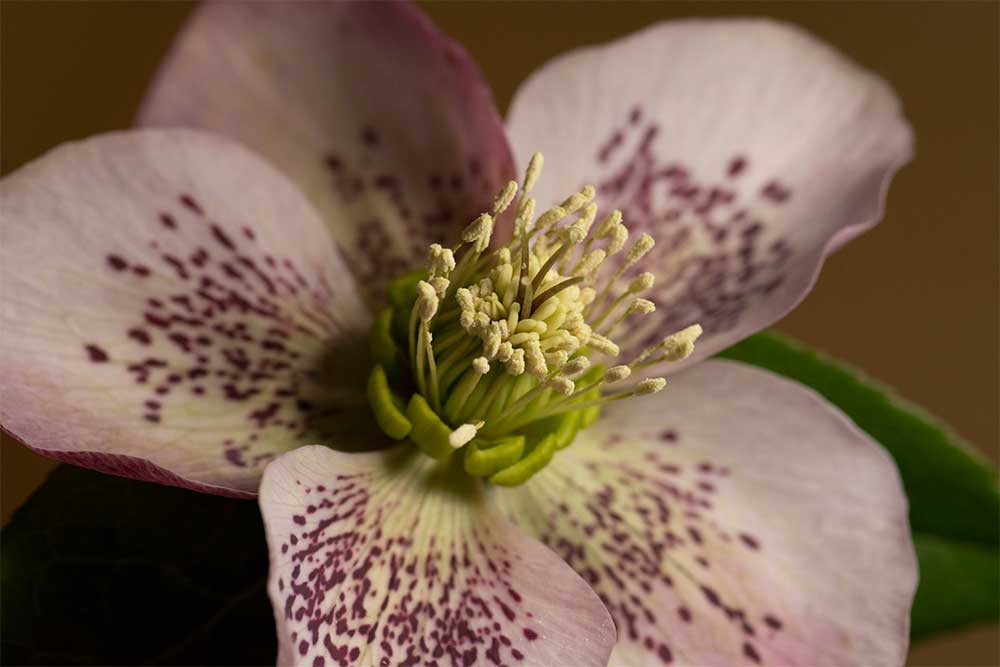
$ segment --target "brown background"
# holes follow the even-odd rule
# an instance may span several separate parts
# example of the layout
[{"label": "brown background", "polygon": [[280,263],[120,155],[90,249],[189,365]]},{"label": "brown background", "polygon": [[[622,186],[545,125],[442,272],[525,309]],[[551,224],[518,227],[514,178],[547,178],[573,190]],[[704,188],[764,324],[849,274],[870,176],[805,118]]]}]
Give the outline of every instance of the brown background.
[{"label": "brown background", "polygon": [[[885,222],[831,259],[811,296],[778,328],[860,366],[947,421],[995,462],[998,454],[998,134],[998,3],[655,3],[519,4],[442,2],[424,5],[431,17],[470,51],[492,84],[500,109],[505,109],[519,81],[552,56],[579,45],[605,41],[662,19],[698,15],[765,15],[799,23],[887,78],[897,89],[917,136],[917,158],[893,182]],[[190,8],[188,3],[6,2],[0,4],[2,35],[2,125],[2,173],[6,173],[61,142],[129,125],[147,81]],[[986,626],[925,642],[912,651],[911,665],[1000,665],[997,627]],[[2,509],[4,522],[44,476],[51,463],[6,440],[2,446]]]}]

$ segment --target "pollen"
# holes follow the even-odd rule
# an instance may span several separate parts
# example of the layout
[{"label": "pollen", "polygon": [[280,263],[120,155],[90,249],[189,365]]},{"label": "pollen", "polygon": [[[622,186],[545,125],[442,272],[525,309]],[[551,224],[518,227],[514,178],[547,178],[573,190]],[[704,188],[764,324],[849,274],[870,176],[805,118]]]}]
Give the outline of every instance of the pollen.
[{"label": "pollen", "polygon": [[[657,309],[644,295],[655,283],[655,275],[632,268],[656,245],[650,234],[641,234],[631,242],[622,214],[617,209],[600,217],[594,187],[587,184],[546,209],[539,206],[531,193],[542,172],[544,158],[538,152],[531,158],[521,185],[511,180],[497,194],[490,209],[466,226],[456,246],[430,245],[424,270],[395,279],[388,288],[389,307],[378,317],[370,338],[376,369],[368,389],[376,418],[390,438],[409,439],[427,455],[444,460],[464,450],[466,472],[506,485],[522,483],[549,461],[557,449],[570,445],[577,430],[589,424],[607,402],[659,392],[666,384],[664,377],[647,377],[646,368],[682,360],[691,354],[702,327],[695,325],[674,333],[630,360],[619,360],[623,348],[615,339],[640,325],[640,320]],[[499,219],[511,221],[513,237],[503,244],[494,243],[493,233]]]}]

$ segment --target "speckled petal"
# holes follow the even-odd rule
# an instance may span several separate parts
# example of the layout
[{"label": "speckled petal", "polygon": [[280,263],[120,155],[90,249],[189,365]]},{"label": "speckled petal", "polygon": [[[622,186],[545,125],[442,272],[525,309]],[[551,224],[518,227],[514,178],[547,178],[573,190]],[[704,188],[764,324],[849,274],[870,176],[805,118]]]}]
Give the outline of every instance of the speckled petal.
[{"label": "speckled petal", "polygon": [[545,470],[519,489],[496,489],[495,498],[514,523],[561,555],[597,591],[615,619],[620,637],[610,664],[620,667],[770,665],[780,667],[902,666],[906,654],[910,606],[918,577],[908,528],[906,500],[894,465],[886,452],[813,392],[770,373],[733,362],[707,361],[683,373],[669,388],[654,397],[618,402]]},{"label": "speckled petal", "polygon": [[232,2],[208,4],[197,10],[173,48],[145,102],[139,120],[143,125],[200,126],[232,136],[261,152],[293,178],[317,206],[343,249],[352,272],[373,299],[380,298],[383,282],[422,261],[429,243],[454,241],[461,228],[489,206],[497,189],[513,175],[513,163],[501,120],[478,69],[460,46],[443,36],[415,7],[395,2]]},{"label": "speckled petal", "polygon": [[374,433],[363,398],[364,336],[370,317],[335,246],[311,205],[292,183],[258,157],[229,140],[193,130],[146,130],[105,135],[56,149],[0,181],[0,273],[3,295],[0,358],[0,424],[25,444],[46,456],[122,475],[227,494],[254,495],[266,462],[306,440],[344,442],[352,432]]},{"label": "speckled petal", "polygon": [[537,193],[543,205],[586,182],[596,185],[601,206],[620,208],[633,235],[646,230],[658,243],[635,269],[655,272],[658,281],[650,297],[659,304],[657,312],[623,337],[626,349],[647,344],[696,321],[707,331],[688,364],[708,356],[782,317],[808,293],[827,254],[879,221],[890,178],[911,157],[911,133],[894,94],[884,82],[798,28],[769,21],[740,19],[662,23],[605,46],[576,50],[544,66],[523,84],[512,104],[508,125],[518,162],[525,164],[532,151],[542,150],[552,168],[539,183]]},{"label": "speckled petal", "polygon": [[275,460],[264,473],[260,498],[271,556],[269,587],[278,629],[279,664],[328,667],[520,665],[542,667],[604,667],[615,640],[614,623],[592,590],[563,562],[537,542],[523,535],[483,502],[480,484],[458,471],[457,478],[449,479],[447,469],[409,447],[368,454],[343,454],[321,447],[305,447]]}]

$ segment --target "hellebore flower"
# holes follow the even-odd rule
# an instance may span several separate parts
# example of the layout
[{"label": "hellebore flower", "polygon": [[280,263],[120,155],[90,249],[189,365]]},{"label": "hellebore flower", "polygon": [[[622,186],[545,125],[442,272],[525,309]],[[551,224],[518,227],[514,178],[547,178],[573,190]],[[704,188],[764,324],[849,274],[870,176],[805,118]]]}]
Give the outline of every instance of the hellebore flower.
[{"label": "hellebore flower", "polygon": [[[109,472],[238,497],[259,494],[272,558],[270,582],[283,664],[334,665],[793,665],[902,664],[916,576],[904,497],[894,466],[881,448],[812,391],[761,370],[707,357],[781,317],[808,292],[826,255],[878,221],[889,179],[910,156],[912,137],[885,83],[795,28],[760,20],[691,21],[657,25],[612,44],[576,51],[546,65],[522,85],[504,129],[487,89],[467,55],[406,4],[230,4],[202,7],[177,42],[141,111],[142,128],[60,147],[2,181],[3,371],[2,423],[40,454]],[[515,161],[527,171],[518,188]]]}]

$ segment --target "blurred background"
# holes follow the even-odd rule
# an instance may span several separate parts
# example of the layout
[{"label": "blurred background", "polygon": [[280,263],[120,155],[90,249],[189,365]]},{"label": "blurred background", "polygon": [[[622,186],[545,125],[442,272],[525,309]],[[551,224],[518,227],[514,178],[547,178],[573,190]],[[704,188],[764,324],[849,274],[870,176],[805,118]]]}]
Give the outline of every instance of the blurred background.
[{"label": "blurred background", "polygon": [[[831,258],[808,299],[776,328],[858,366],[941,418],[996,463],[998,456],[998,282],[998,157],[1000,113],[998,94],[1000,4],[994,2],[714,3],[477,3],[437,2],[422,5],[435,22],[473,54],[493,88],[500,110],[505,110],[519,82],[549,58],[577,46],[606,41],[661,20],[689,16],[750,15],[768,16],[799,24],[886,78],[895,87],[916,134],[917,158],[894,179],[883,224]],[[65,141],[129,126],[146,85],[192,5],[180,2],[54,2],[1,0],[0,5],[0,170],[5,174]],[[985,626],[930,640],[912,648],[909,665],[1000,665],[1000,636],[996,626]],[[0,451],[0,506],[4,523],[54,465],[5,438]]]}]

